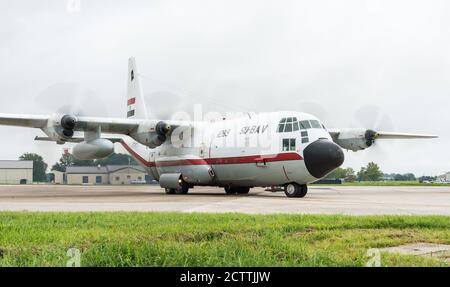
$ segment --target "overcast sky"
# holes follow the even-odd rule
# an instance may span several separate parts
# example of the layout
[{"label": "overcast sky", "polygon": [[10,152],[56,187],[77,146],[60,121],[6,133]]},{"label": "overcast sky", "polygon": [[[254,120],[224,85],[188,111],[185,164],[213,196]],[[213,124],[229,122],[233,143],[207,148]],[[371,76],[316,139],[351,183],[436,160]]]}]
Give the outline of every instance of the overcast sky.
[{"label": "overcast sky", "polygon": [[[384,172],[413,172],[417,175],[430,174],[436,175],[450,170],[450,2],[444,1],[360,1],[313,0],[307,1],[214,1],[210,0],[170,1],[107,1],[81,0],[80,10],[62,0],[32,1],[0,1],[0,113],[50,113],[68,103],[83,107],[84,114],[123,117],[126,111],[125,100],[128,56],[136,57],[148,103],[154,113],[164,114],[191,106],[196,103],[205,105],[205,110],[220,111],[257,111],[295,110],[311,112],[322,118],[327,126],[336,128],[364,126],[402,132],[437,133],[441,137],[436,140],[378,142],[375,149],[355,153],[347,151],[345,165],[356,169],[370,161],[378,162]],[[21,154],[28,151],[42,153],[51,166],[62,153],[62,147],[52,143],[35,143],[33,137],[42,134],[40,130],[0,127],[2,138],[0,159],[15,159]]]}]

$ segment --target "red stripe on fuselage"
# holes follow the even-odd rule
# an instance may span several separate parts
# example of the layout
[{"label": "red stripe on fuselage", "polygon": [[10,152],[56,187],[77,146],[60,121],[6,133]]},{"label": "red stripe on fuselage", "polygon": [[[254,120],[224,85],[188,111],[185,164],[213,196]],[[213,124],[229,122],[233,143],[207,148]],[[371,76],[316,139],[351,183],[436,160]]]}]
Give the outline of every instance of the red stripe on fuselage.
[{"label": "red stripe on fuselage", "polygon": [[129,100],[128,98],[127,104],[128,106],[134,104],[135,104],[136,98],[130,98]]},{"label": "red stripe on fuselage", "polygon": [[147,161],[137,153],[129,146],[122,140],[121,142],[120,142],[125,149],[133,156],[139,161],[146,166],[149,167],[155,166],[154,162],[151,162]]},{"label": "red stripe on fuselage", "polygon": [[271,162],[284,161],[301,160],[303,159],[299,154],[295,153],[284,153],[269,155],[257,155],[234,157],[209,158],[205,159],[191,159],[169,160],[162,161],[152,162],[147,161],[129,147],[126,143],[122,141],[121,143],[127,151],[147,167],[160,166],[174,166],[197,165],[212,165],[235,164],[244,164],[262,162]]}]

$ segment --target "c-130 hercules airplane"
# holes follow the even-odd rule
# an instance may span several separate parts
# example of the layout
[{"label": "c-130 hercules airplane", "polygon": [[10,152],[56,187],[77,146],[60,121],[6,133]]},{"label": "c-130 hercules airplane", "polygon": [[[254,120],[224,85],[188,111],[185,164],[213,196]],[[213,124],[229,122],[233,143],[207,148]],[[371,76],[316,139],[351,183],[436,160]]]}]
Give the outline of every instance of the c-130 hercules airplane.
[{"label": "c-130 hercules airplane", "polygon": [[[212,122],[204,121],[183,121],[147,119],[143,94],[134,58],[129,58],[127,108],[127,118],[108,118],[79,116],[70,114],[36,115],[22,115],[0,114],[0,125],[40,128],[48,137],[36,137],[36,140],[54,141],[59,144],[76,143],[73,149],[73,155],[80,159],[91,159],[104,158],[114,152],[114,143],[118,142],[156,179],[167,194],[185,194],[195,186],[222,186],[227,194],[247,194],[252,187],[283,186],[287,197],[304,197],[307,192],[307,184],[322,178],[342,164],[344,160],[343,149],[355,151],[367,149],[378,139],[399,139],[432,138],[437,136],[414,134],[383,132],[366,129],[353,129],[327,130],[318,118],[310,114],[292,111],[264,113],[231,119],[224,119]],[[102,137],[103,133],[121,135],[115,139]],[[76,137],[74,132],[84,132],[84,137]]]}]

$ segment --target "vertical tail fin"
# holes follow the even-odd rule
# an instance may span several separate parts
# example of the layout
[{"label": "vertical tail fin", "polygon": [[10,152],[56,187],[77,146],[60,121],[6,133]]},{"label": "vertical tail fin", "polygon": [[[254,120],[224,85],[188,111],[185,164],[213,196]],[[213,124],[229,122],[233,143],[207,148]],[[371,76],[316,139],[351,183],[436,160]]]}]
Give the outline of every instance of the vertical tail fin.
[{"label": "vertical tail fin", "polygon": [[139,75],[137,71],[136,64],[134,57],[130,57],[128,64],[128,75],[127,98],[127,118],[147,119],[147,113]]}]

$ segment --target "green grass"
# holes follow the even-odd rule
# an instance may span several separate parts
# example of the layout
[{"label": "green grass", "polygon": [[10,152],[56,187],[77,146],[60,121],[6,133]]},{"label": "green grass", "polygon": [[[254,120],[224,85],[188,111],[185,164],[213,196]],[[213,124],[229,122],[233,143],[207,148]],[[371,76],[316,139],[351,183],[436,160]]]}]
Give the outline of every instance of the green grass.
[{"label": "green grass", "polygon": [[450,187],[450,184],[438,183],[421,183],[417,181],[363,181],[359,182],[345,182],[342,184],[325,184],[328,185],[349,186],[445,186]]},{"label": "green grass", "polygon": [[[3,212],[0,216],[0,266],[65,266],[68,259],[65,252],[73,246],[81,250],[81,266],[364,266],[368,259],[366,253],[369,248],[377,248],[415,242],[450,243],[450,217],[438,216],[368,216],[364,217],[333,215],[273,215],[153,213],[47,213]],[[435,259],[382,253],[382,266],[450,266],[446,262]]]}]

